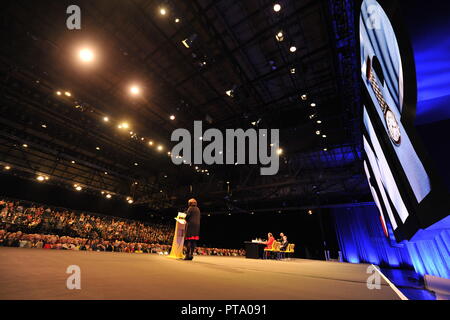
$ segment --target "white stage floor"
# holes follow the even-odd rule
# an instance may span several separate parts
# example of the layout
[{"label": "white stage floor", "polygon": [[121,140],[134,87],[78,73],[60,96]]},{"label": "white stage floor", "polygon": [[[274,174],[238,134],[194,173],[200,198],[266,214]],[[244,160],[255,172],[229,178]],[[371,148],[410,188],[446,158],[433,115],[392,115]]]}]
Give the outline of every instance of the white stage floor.
[{"label": "white stage floor", "polygon": [[[382,278],[381,289],[369,290],[367,286],[367,265],[358,265],[320,261],[300,260],[282,261],[262,260],[228,257],[197,257],[192,261],[174,260],[160,255],[99,252],[60,251],[37,249],[5,248],[0,247],[0,299],[83,299],[194,300],[316,300],[354,299],[361,300],[399,300],[397,293]],[[81,270],[81,290],[68,290],[65,282],[69,276],[66,272],[68,265],[78,265]]]}]

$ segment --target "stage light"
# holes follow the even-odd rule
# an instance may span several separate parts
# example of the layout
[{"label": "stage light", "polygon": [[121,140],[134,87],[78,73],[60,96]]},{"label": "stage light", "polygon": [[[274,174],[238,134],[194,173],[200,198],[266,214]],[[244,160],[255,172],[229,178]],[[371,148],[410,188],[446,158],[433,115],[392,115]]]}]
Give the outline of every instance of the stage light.
[{"label": "stage light", "polygon": [[322,135],[323,138],[327,138],[327,135]]},{"label": "stage light", "polygon": [[163,150],[163,146],[161,145],[160,144],[157,148],[158,151],[162,151]]},{"label": "stage light", "polygon": [[104,174],[107,175],[108,175],[108,172],[105,171]]},{"label": "stage light", "polygon": [[100,149],[100,147],[96,147],[96,150],[99,151]]},{"label": "stage light", "polygon": [[76,191],[82,191],[82,187],[81,186],[77,186],[75,187]]},{"label": "stage light", "polygon": [[313,214],[313,211],[312,210],[308,210],[308,214],[311,215]]},{"label": "stage light", "polygon": [[171,156],[171,152],[167,152],[168,155]]},{"label": "stage light", "polygon": [[41,127],[43,128],[47,128],[47,125],[46,124],[42,124]]},{"label": "stage light", "polygon": [[109,122],[109,118],[108,117],[104,117],[103,120],[105,122]]},{"label": "stage light", "polygon": [[273,9],[275,12],[279,12],[281,9],[281,5],[277,3],[277,4],[274,5]]},{"label": "stage light", "polygon": [[326,148],[324,148],[323,151],[327,152],[329,150]]},{"label": "stage light", "polygon": [[61,94],[61,91],[57,91],[56,94],[59,96],[61,96],[62,92]]},{"label": "stage light", "polygon": [[186,48],[191,48],[189,47],[193,44],[197,37],[197,34],[192,34],[190,37],[183,40],[182,43]]},{"label": "stage light", "polygon": [[170,120],[173,120],[171,121],[175,120],[175,116],[173,115],[171,115],[170,118]]},{"label": "stage light", "polygon": [[140,165],[136,162],[133,164],[136,166]]},{"label": "stage light", "polygon": [[322,122],[323,121],[319,120],[318,119],[317,124],[322,124]]},{"label": "stage light", "polygon": [[11,167],[7,165],[7,166],[4,167],[5,170],[10,170],[11,168]]},{"label": "stage light", "polygon": [[227,181],[226,183],[229,184],[231,183]]},{"label": "stage light", "polygon": [[132,86],[131,88],[130,86],[130,93],[134,95],[138,95],[140,92],[140,88],[136,86]]},{"label": "stage light", "polygon": [[291,46],[289,50],[290,50],[291,53],[295,53],[297,50],[298,49],[294,46]]},{"label": "stage light", "polygon": [[39,176],[38,175],[36,179],[41,182],[45,180],[45,177],[40,175]]},{"label": "stage light", "polygon": [[66,96],[71,97],[71,93],[67,91],[65,93]]},{"label": "stage light", "polygon": [[133,202],[133,199],[129,199],[126,201],[130,204],[133,204],[134,200]]},{"label": "stage light", "polygon": [[151,146],[153,146],[154,142],[153,144],[153,141],[149,141],[148,144]]},{"label": "stage light", "polygon": [[321,133],[322,132],[318,130],[317,132],[316,130],[316,135],[320,135]]},{"label": "stage light", "polygon": [[280,42],[284,41],[284,33],[281,31],[279,31],[276,35],[276,37],[275,35],[277,41]]},{"label": "stage light", "polygon": [[283,153],[283,149],[279,148],[277,151],[278,156],[279,155],[282,155]]},{"label": "stage light", "polygon": [[28,148],[28,145],[26,144],[21,145],[25,148]]},{"label": "stage light", "polygon": [[291,68],[290,70],[291,74],[296,74],[296,68]]},{"label": "stage light", "polygon": [[73,164],[77,163],[76,162],[72,160],[71,163]]},{"label": "stage light", "polygon": [[228,90],[226,91],[226,95],[227,95],[232,98],[233,96],[234,98],[234,91],[232,90]]},{"label": "stage light", "polygon": [[316,114],[312,114],[308,117],[311,119],[314,119],[316,116]]},{"label": "stage light", "polygon": [[80,49],[79,55],[80,59],[84,62],[91,62],[94,58],[94,52],[93,54],[92,50],[86,48],[81,50]]},{"label": "stage light", "polygon": [[167,10],[164,8],[160,8],[160,11],[159,11],[162,16],[163,14],[163,16],[167,14]]},{"label": "stage light", "polygon": [[178,18],[176,18],[175,21],[175,23],[179,23],[181,20]]},{"label": "stage light", "polygon": [[107,194],[106,197],[108,199],[110,199],[112,197],[111,194]]},{"label": "stage light", "polygon": [[307,100],[307,95],[305,94],[304,93],[301,97],[302,100],[305,101]]},{"label": "stage light", "polygon": [[138,185],[138,182],[134,182],[134,185]]}]

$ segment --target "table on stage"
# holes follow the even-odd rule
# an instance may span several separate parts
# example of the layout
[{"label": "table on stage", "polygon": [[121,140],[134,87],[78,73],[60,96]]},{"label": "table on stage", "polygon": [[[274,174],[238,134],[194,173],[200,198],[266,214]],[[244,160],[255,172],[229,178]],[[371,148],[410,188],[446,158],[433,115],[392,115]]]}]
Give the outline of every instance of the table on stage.
[{"label": "table on stage", "polygon": [[246,256],[247,259],[263,259],[264,253],[264,249],[266,246],[266,244],[258,242],[254,242],[248,241],[249,242],[245,242]]}]

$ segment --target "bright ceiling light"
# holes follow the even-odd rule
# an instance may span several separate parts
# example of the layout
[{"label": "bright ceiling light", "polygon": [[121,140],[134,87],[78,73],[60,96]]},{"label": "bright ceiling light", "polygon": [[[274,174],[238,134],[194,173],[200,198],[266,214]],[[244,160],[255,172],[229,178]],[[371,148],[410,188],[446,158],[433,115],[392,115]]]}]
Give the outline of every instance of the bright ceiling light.
[{"label": "bright ceiling light", "polygon": [[175,120],[175,116],[173,115],[171,115],[170,118],[170,120],[173,120],[171,121]]},{"label": "bright ceiling light", "polygon": [[282,31],[279,31],[276,35],[276,37],[275,35],[277,41],[280,42],[284,41],[284,35]]},{"label": "bright ceiling light", "polygon": [[163,146],[161,145],[160,144],[157,148],[158,151],[162,151],[163,150]]},{"label": "bright ceiling light", "polygon": [[137,95],[141,92],[140,91],[139,87],[136,86],[132,86],[130,89],[131,94],[136,95]]},{"label": "bright ceiling light", "polygon": [[28,148],[28,145],[26,144],[21,145],[25,148]]},{"label": "bright ceiling light", "polygon": [[291,68],[290,70],[291,74],[295,74],[296,72],[296,68]]},{"label": "bright ceiling light", "polygon": [[71,93],[67,91],[65,93],[66,96],[71,97]]},{"label": "bright ceiling light", "polygon": [[302,100],[305,101],[306,101],[308,97],[307,96],[306,94],[303,94],[301,97]]},{"label": "bright ceiling light", "polygon": [[320,135],[321,133],[322,132],[318,130],[317,132],[316,130],[316,135]]},{"label": "bright ceiling light", "polygon": [[95,147],[97,148],[95,149],[99,151],[100,149],[100,147]]},{"label": "bright ceiling light", "polygon": [[279,148],[277,151],[278,156],[279,155],[282,155],[283,153],[283,149]]},{"label": "bright ceiling light", "polygon": [[4,168],[5,170],[9,170],[12,168],[9,166],[5,166]]},{"label": "bright ceiling light", "polygon": [[297,50],[298,49],[294,46],[291,46],[289,50],[290,50],[291,53],[295,53]]},{"label": "bright ceiling light", "polygon": [[110,199],[112,197],[111,194],[107,194],[106,197],[106,198]]},{"label": "bright ceiling light", "polygon": [[226,93],[229,97],[234,97],[234,91],[232,90],[227,90]]},{"label": "bright ceiling light", "polygon": [[153,141],[149,141],[148,144],[151,146],[153,146],[154,142],[153,144]]},{"label": "bright ceiling light", "polygon": [[323,121],[319,120],[318,119],[317,124],[322,124],[322,122]]},{"label": "bright ceiling light", "polygon": [[279,12],[281,9],[281,5],[277,3],[277,4],[274,5],[273,9],[275,12]]},{"label": "bright ceiling light", "polygon": [[175,21],[175,23],[179,23],[181,20],[178,18],[176,18]]},{"label": "bright ceiling light", "polygon": [[59,96],[62,94],[61,91],[57,91],[56,94]]},{"label": "bright ceiling light", "polygon": [[104,117],[103,120],[105,122],[109,122],[109,118],[108,117]]},{"label": "bright ceiling light", "polygon": [[39,176],[38,175],[36,179],[41,182],[45,180],[45,177],[40,175]]},{"label": "bright ceiling light", "polygon": [[81,50],[80,49],[79,56],[81,60],[81,61],[86,62],[91,62],[94,58],[94,54],[92,50],[85,48]]},{"label": "bright ceiling light", "polygon": [[133,202],[133,199],[129,199],[126,201],[130,204],[133,204],[134,200]]},{"label": "bright ceiling light", "polygon": [[327,135],[322,135],[323,138],[327,138]]},{"label": "bright ceiling light", "polygon": [[164,8],[160,8],[160,11],[159,11],[162,16],[163,14],[163,16],[167,14],[167,10]]},{"label": "bright ceiling light", "polygon": [[311,107],[316,107],[318,105],[315,103],[311,103]]},{"label": "bright ceiling light", "polygon": [[80,191],[82,191],[82,187],[81,186],[77,186],[76,185],[75,190]]}]

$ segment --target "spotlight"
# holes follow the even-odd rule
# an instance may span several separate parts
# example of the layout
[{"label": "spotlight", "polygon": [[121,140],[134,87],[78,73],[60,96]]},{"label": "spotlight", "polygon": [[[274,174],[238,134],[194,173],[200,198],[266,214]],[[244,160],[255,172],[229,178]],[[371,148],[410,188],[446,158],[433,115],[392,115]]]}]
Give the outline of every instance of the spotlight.
[{"label": "spotlight", "polygon": [[163,146],[161,145],[160,144],[157,148],[158,151],[162,151],[163,150]]},{"label": "spotlight", "polygon": [[138,163],[136,162],[133,164],[136,166],[138,166]]},{"label": "spotlight", "polygon": [[277,41],[280,42],[284,41],[284,35],[282,31],[279,31],[276,35],[276,37],[275,35]]},{"label": "spotlight", "polygon": [[130,93],[134,95],[138,95],[140,92],[140,91],[139,87],[135,86],[132,86],[130,89]]},{"label": "spotlight", "polygon": [[322,132],[318,130],[317,132],[316,130],[316,135],[320,135],[321,133]]},{"label": "spotlight", "polygon": [[77,163],[76,162],[72,160],[71,163],[73,164]]},{"label": "spotlight", "polygon": [[41,182],[45,180],[45,177],[40,175],[39,176],[38,175],[36,179]]},{"label": "spotlight", "polygon": [[171,152],[166,153],[170,156],[171,156]]},{"label": "spotlight", "polygon": [[307,95],[305,94],[304,93],[301,97],[302,100],[305,101],[307,100]]},{"label": "spotlight", "polygon": [[175,21],[175,23],[179,23],[181,20],[178,18],[176,18]]},{"label": "spotlight", "polygon": [[67,91],[65,93],[66,96],[71,97],[71,93]]},{"label": "spotlight", "polygon": [[291,46],[289,50],[290,50],[291,53],[295,53],[297,50],[298,49],[294,46]]},{"label": "spotlight", "polygon": [[43,128],[47,128],[47,125],[46,124],[42,124],[41,127]]},{"label": "spotlight", "polygon": [[105,122],[109,122],[109,118],[108,117],[104,117],[103,120]]},{"label": "spotlight", "polygon": [[316,107],[317,106],[316,103],[311,103],[310,107],[311,106],[312,107]]},{"label": "spotlight", "polygon": [[78,186],[74,188],[78,191],[82,191],[82,187],[80,186]]},{"label": "spotlight", "polygon": [[153,141],[149,141],[148,144],[151,146],[153,146],[154,142],[153,144]]},{"label": "spotlight", "polygon": [[85,49],[80,50],[79,55],[80,59],[84,62],[90,62],[94,59],[94,55],[92,51],[89,49],[85,48]]},{"label": "spotlight", "polygon": [[167,14],[167,10],[164,8],[160,8],[160,14],[164,16],[165,15]]},{"label": "spotlight", "polygon": [[327,152],[329,150],[326,148],[324,148],[323,151]]},{"label": "spotlight", "polygon": [[322,122],[323,121],[319,120],[318,119],[317,124],[322,124]]},{"label": "spotlight", "polygon": [[312,210],[308,210],[308,214],[311,215],[313,214],[313,211]]},{"label": "spotlight", "polygon": [[4,167],[5,170],[10,170],[11,168],[11,167],[7,165],[7,166]]},{"label": "spotlight", "polygon": [[197,34],[192,34],[190,37],[183,40],[182,39],[182,44],[187,48],[189,49],[192,45],[196,39],[197,38]]},{"label": "spotlight", "polygon": [[21,145],[25,148],[28,148],[28,145],[26,144]]},{"label": "spotlight", "polygon": [[134,200],[133,202],[133,199],[129,199],[126,201],[130,204],[133,204]]},{"label": "spotlight", "polygon": [[61,91],[57,91],[56,94],[59,96],[61,96],[62,92],[61,94]]},{"label": "spotlight", "polygon": [[117,126],[119,127],[117,128],[122,129],[127,129],[129,128],[129,124],[127,122],[123,122]]},{"label": "spotlight", "polygon": [[170,118],[170,120],[173,120],[171,121],[175,120],[175,116],[173,115],[171,115]]},{"label": "spotlight", "polygon": [[282,155],[283,153],[283,149],[279,148],[277,151],[278,156],[279,155]]},{"label": "spotlight", "polygon": [[234,91],[232,90],[227,90],[226,93],[229,97],[233,98],[234,96]]},{"label": "spotlight", "polygon": [[112,197],[111,194],[107,194],[106,197],[106,198],[110,199]]},{"label": "spotlight", "polygon": [[104,174],[107,175],[108,175],[108,172],[105,171]]},{"label": "spotlight", "polygon": [[327,138],[327,135],[322,135],[323,138]]},{"label": "spotlight", "polygon": [[277,4],[274,5],[273,9],[275,12],[279,12],[281,9],[281,5],[277,3]]},{"label": "spotlight", "polygon": [[96,150],[99,151],[100,149],[100,147],[96,147]]},{"label": "spotlight", "polygon": [[291,74],[296,74],[296,68],[291,68],[290,70]]}]

